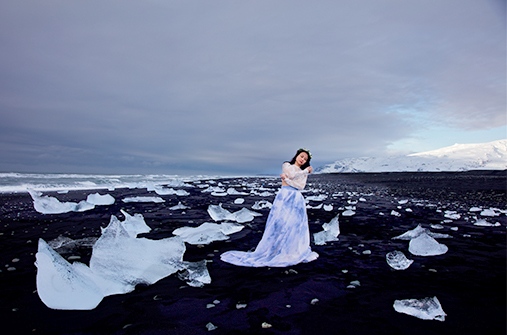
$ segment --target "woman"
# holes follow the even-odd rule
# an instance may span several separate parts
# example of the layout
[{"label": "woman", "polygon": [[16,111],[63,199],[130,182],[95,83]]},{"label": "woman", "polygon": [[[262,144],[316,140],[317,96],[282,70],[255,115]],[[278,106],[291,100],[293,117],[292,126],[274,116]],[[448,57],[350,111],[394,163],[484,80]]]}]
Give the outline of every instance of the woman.
[{"label": "woman", "polygon": [[280,176],[282,180],[282,187],[274,201],[268,217],[264,233],[261,240],[253,252],[231,251],[226,252],[221,255],[221,260],[239,266],[261,267],[265,266],[274,267],[284,267],[293,265],[303,262],[309,262],[318,258],[318,254],[310,249],[310,236],[305,202],[300,190],[304,189],[308,174],[314,171],[310,165],[311,155],[307,149],[299,149],[292,160],[283,164],[283,172]]}]

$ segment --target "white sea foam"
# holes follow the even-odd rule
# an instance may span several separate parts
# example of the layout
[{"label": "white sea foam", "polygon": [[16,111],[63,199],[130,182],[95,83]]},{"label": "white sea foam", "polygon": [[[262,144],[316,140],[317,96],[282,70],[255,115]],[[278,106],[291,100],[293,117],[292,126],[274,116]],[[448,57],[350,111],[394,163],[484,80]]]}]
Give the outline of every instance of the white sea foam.
[{"label": "white sea foam", "polygon": [[164,189],[160,186],[177,187],[188,187],[190,182],[194,182],[205,179],[208,180],[223,178],[225,176],[206,176],[202,175],[190,176],[168,175],[104,175],[82,174],[41,174],[19,173],[0,173],[0,193],[5,193],[26,192],[30,189],[31,190],[47,192],[52,191],[84,190],[99,189],[107,189],[112,190],[116,188],[159,188]]}]

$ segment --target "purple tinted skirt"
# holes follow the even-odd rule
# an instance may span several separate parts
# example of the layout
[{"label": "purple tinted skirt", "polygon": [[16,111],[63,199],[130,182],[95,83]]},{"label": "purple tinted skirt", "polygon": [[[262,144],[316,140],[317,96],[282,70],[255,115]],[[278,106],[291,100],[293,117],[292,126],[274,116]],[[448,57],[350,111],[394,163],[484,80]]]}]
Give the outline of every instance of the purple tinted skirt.
[{"label": "purple tinted skirt", "polygon": [[230,251],[226,252],[221,255],[221,260],[225,262],[240,266],[259,267],[285,267],[297,264],[303,262],[309,262],[318,258],[318,254],[310,249],[310,237],[306,207],[304,199],[300,191],[290,186],[282,186],[274,201],[267,220],[265,230],[261,240],[254,251],[249,252],[237,251]]}]

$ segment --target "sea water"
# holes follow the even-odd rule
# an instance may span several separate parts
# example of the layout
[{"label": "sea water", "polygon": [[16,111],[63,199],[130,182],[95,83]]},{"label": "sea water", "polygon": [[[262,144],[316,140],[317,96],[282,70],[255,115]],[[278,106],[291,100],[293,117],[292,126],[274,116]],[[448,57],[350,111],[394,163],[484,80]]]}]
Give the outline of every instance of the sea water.
[{"label": "sea water", "polygon": [[112,190],[118,188],[143,188],[156,187],[162,185],[167,185],[173,187],[183,186],[187,182],[191,182],[199,180],[224,178],[224,176],[207,176],[203,175],[187,176],[158,174],[156,175],[111,175],[89,174],[43,174],[21,173],[0,173],[0,193],[28,192],[28,190],[43,191],[65,191],[76,190],[107,189]]}]

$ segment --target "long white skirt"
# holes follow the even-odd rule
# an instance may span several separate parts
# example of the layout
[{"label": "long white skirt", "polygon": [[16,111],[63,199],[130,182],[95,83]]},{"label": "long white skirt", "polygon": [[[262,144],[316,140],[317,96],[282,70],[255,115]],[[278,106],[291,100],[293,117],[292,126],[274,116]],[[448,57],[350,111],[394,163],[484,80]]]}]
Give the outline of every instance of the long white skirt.
[{"label": "long white skirt", "polygon": [[282,186],[274,201],[267,220],[265,230],[261,240],[253,252],[233,251],[224,252],[221,256],[221,260],[236,265],[254,267],[284,267],[294,265],[303,262],[309,262],[318,258],[318,254],[310,249],[310,237],[306,207],[304,199],[300,191],[295,188],[288,186]]}]

